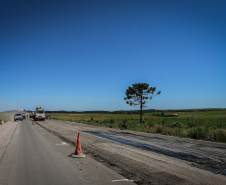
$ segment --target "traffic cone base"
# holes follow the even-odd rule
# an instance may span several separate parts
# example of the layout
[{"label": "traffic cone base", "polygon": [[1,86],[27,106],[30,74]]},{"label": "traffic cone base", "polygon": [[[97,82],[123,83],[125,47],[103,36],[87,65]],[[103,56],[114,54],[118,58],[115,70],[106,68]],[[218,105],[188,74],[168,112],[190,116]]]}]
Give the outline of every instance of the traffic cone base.
[{"label": "traffic cone base", "polygon": [[82,154],[82,151],[80,137],[80,133],[78,133],[77,144],[75,152],[76,153],[72,153],[71,156],[73,158],[83,158],[86,156]]},{"label": "traffic cone base", "polygon": [[85,155],[78,155],[74,153],[72,153],[71,156],[73,158],[85,158]]}]

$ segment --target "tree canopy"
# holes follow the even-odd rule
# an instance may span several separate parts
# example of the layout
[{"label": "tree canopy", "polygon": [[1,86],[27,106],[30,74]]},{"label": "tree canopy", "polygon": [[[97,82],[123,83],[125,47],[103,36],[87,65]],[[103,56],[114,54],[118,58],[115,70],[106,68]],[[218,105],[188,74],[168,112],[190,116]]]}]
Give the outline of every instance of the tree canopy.
[{"label": "tree canopy", "polygon": [[141,105],[140,106],[140,123],[142,123],[142,111],[143,107],[147,107],[144,105],[146,104],[148,99],[150,99],[150,100],[155,96],[159,95],[162,92],[160,91],[156,92],[156,87],[149,87],[149,84],[145,83],[137,83],[135,84],[131,84],[133,85],[126,90],[126,97],[123,99],[127,101],[125,102],[131,106]]}]

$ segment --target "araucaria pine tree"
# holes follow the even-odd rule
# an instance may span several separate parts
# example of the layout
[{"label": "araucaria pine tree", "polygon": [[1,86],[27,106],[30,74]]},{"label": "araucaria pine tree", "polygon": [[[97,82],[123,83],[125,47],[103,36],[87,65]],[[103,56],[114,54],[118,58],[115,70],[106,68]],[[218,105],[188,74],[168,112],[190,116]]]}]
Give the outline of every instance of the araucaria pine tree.
[{"label": "araucaria pine tree", "polygon": [[125,102],[131,106],[141,105],[140,106],[140,123],[142,123],[142,111],[143,107],[147,107],[144,105],[146,104],[148,99],[150,99],[150,100],[155,96],[159,95],[162,92],[160,91],[156,92],[156,87],[149,87],[149,84],[145,83],[135,83],[137,84],[132,84],[132,87],[128,87],[128,89],[126,91],[126,97],[123,99],[127,101]]}]

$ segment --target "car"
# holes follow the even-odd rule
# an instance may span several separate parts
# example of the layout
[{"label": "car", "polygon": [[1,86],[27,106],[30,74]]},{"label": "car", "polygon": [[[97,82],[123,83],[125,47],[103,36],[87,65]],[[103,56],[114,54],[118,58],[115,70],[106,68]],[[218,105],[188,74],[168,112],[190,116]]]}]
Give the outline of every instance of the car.
[{"label": "car", "polygon": [[18,120],[22,120],[23,122],[23,115],[19,113],[17,114],[15,114],[14,117],[14,121]]},{"label": "car", "polygon": [[46,118],[47,119],[51,119],[51,116],[47,115]]}]

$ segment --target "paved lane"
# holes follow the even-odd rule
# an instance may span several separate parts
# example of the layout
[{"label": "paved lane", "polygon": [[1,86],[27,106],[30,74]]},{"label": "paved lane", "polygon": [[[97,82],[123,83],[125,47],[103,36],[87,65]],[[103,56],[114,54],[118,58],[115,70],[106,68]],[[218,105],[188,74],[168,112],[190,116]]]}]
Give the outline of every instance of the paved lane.
[{"label": "paved lane", "polygon": [[[208,142],[170,136],[166,136],[157,134],[145,133],[126,130],[126,131],[111,128],[89,125],[66,121],[56,120],[48,120],[45,122],[37,122],[48,130],[64,138],[70,142],[74,142],[74,133],[81,132],[82,138],[82,145],[85,152],[90,154],[99,161],[109,165],[113,169],[124,175],[131,180],[136,180],[140,183],[145,184],[210,184],[224,185],[226,184],[225,167],[226,162],[225,153],[226,149],[225,144],[221,143]],[[215,169],[213,174],[210,169],[202,170],[205,168],[210,168]]]},{"label": "paved lane", "polygon": [[61,156],[59,154],[53,144],[49,142],[42,135],[38,133],[34,125],[31,124],[31,121],[23,120],[18,126],[7,148],[5,153],[2,158],[0,162],[0,184],[19,185],[39,185],[43,184],[48,185],[63,185],[75,184],[82,185],[91,184],[81,177],[79,170],[73,167],[68,160]]}]

